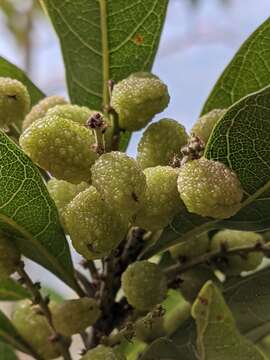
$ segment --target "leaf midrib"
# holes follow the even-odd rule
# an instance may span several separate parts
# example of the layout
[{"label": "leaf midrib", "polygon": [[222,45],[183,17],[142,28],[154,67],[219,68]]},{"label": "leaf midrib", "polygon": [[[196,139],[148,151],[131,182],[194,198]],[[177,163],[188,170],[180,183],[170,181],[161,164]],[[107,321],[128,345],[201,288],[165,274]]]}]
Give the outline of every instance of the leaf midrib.
[{"label": "leaf midrib", "polygon": [[110,61],[109,54],[108,31],[108,26],[107,22],[108,18],[107,11],[107,1],[105,0],[99,0],[100,8],[100,25],[101,31],[102,59],[102,63],[103,85],[103,106],[105,111],[108,106],[109,106],[110,99],[109,98],[109,93],[108,84],[110,77]]}]

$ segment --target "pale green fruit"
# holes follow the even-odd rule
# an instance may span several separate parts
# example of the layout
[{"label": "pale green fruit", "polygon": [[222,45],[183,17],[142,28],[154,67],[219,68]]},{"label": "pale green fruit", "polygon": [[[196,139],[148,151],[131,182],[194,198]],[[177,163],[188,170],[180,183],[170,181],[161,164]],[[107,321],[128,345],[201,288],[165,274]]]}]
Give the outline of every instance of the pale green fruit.
[{"label": "pale green fruit", "polygon": [[216,124],[223,116],[226,112],[226,110],[224,109],[215,109],[199,118],[192,128],[191,130],[191,134],[192,134],[199,137],[206,144],[211,134],[213,129]]},{"label": "pale green fruit", "polygon": [[47,171],[55,178],[68,181],[75,184],[84,181],[89,182],[91,178],[91,173],[90,168],[98,156],[93,149],[95,141],[94,137],[89,129],[70,120],[55,116],[47,116],[36,121],[28,128],[24,131],[20,138],[20,145],[25,152],[34,162]]},{"label": "pale green fruit", "polygon": [[63,226],[65,226],[64,217],[64,213],[67,206],[75,197],[77,195],[81,192],[89,187],[89,183],[83,182],[79,184],[73,184],[63,180],[51,179],[50,179],[47,184],[48,190],[50,195],[54,201],[58,210],[60,217],[61,222]]},{"label": "pale green fruit", "polygon": [[126,359],[124,355],[120,354],[112,349],[112,348],[101,345],[100,345],[95,348],[91,350],[90,350],[79,360],[124,360]]},{"label": "pale green fruit", "polygon": [[50,341],[50,339],[52,332],[45,316],[38,313],[40,309],[39,305],[33,306],[29,300],[24,300],[19,303],[12,315],[12,321],[14,325],[18,331],[22,336],[37,352],[43,359],[54,359],[58,357],[61,353],[59,345],[55,342]]},{"label": "pale green fruit", "polygon": [[95,300],[90,298],[82,298],[78,299],[72,300],[67,300],[62,303],[55,305],[52,310],[53,320],[54,325],[58,332],[66,336],[71,336],[74,334],[80,333],[88,327],[93,325],[97,320],[101,313],[97,304]]},{"label": "pale green fruit", "polygon": [[98,111],[92,110],[84,106],[73,105],[69,104],[64,104],[66,105],[58,105],[48,110],[47,115],[56,115],[61,117],[67,119],[74,121],[82,125],[86,125],[88,119]]},{"label": "pale green fruit", "polygon": [[[217,250],[221,248],[222,244],[224,244],[230,249],[237,247],[255,246],[259,242],[263,242],[263,237],[259,234],[252,232],[241,231],[231,230],[222,230],[214,235],[211,241],[211,250]],[[227,275],[237,275],[244,271],[250,271],[255,269],[261,264],[263,257],[262,252],[252,252],[242,257],[236,254],[228,255],[226,256],[227,260],[226,262],[219,262],[217,265],[218,268]]]},{"label": "pale green fruit", "polygon": [[0,127],[6,127],[12,123],[21,124],[27,112],[29,111],[31,102],[30,96],[27,89],[21,82],[14,79],[9,78],[5,77],[0,77]]},{"label": "pale green fruit", "polygon": [[176,214],[181,208],[181,200],[180,200],[177,188],[177,181],[178,173],[175,169],[168,166],[158,166],[156,167],[148,168],[144,170],[146,178],[147,187],[144,200],[143,199],[142,205],[135,216],[134,223],[143,229],[153,231],[161,229],[168,225]]},{"label": "pale green fruit", "polygon": [[45,97],[45,98],[41,100],[34,106],[32,108],[25,118],[22,125],[23,130],[24,130],[30,126],[33,122],[39,119],[44,117],[49,109],[55,107],[56,105],[65,104],[67,103],[65,99],[61,96],[54,95],[54,96]]},{"label": "pale green fruit", "polygon": [[182,283],[180,284],[180,288],[181,292],[184,297],[188,302],[193,303],[197,297],[198,294],[204,284],[209,280],[211,280],[217,284],[218,280],[214,273],[212,269],[206,266],[202,265],[200,265],[182,273],[181,276]]},{"label": "pale green fruit", "polygon": [[8,277],[16,271],[16,266],[17,266],[20,259],[20,253],[15,244],[14,239],[9,239],[5,237],[3,236],[5,235],[0,235],[0,279]]},{"label": "pale green fruit", "polygon": [[137,160],[140,165],[143,169],[160,165],[169,165],[172,161],[175,155],[180,155],[181,148],[187,143],[188,137],[183,126],[176,121],[171,119],[164,118],[156,123],[152,124],[145,130],[141,139],[139,143],[138,148]]},{"label": "pale green fruit", "polygon": [[135,131],[141,129],[147,125],[155,115],[163,111],[168,105],[170,99],[167,87],[158,77],[150,75],[146,73],[136,73],[121,81],[115,85],[112,95],[111,104],[119,116],[119,125],[120,127],[129,131]]},{"label": "pale green fruit", "polygon": [[176,245],[171,247],[169,250],[171,254],[171,256],[175,259],[182,258],[187,259],[191,259],[206,253],[209,247],[209,239],[207,234],[204,234],[189,240],[180,243]]},{"label": "pale green fruit", "polygon": [[128,217],[134,214],[142,204],[146,189],[146,178],[136,161],[132,158],[121,152],[111,152],[102,155],[95,163],[92,168],[92,183],[100,193],[104,200]]},{"label": "pale green fruit", "polygon": [[241,200],[243,196],[243,189],[235,173],[220,162],[209,160],[201,157],[199,160],[190,161],[180,168],[178,180],[178,190],[183,201],[186,207],[189,212],[198,214],[205,217],[211,217],[217,219],[223,219],[228,218],[236,214],[239,210],[241,206]]},{"label": "pale green fruit", "polygon": [[135,308],[139,310],[150,310],[156,305],[162,302],[166,296],[167,290],[167,284],[165,276],[157,264],[151,263],[147,261],[138,261],[128,266],[128,267],[122,275],[122,287],[125,295],[129,304]]},{"label": "pale green fruit", "polygon": [[126,220],[107,203],[102,198],[98,191],[92,186],[76,196],[67,207],[65,213],[65,222],[74,247],[77,251],[87,259],[100,259],[110,254],[124,238],[126,234],[128,225]]}]

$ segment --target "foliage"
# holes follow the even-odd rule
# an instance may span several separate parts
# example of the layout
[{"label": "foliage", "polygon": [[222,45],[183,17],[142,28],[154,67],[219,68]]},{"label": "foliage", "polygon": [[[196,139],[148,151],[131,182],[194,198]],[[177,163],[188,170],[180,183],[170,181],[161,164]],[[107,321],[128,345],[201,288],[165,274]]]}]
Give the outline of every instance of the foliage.
[{"label": "foliage", "polygon": [[[270,100],[269,53],[270,19],[260,26],[242,46],[218,80],[190,134],[176,120],[164,119],[146,129],[139,145],[136,161],[125,154],[132,132],[143,128],[169,104],[169,89],[151,70],[158,46],[168,4],[167,0],[124,1],[120,0],[78,1],[42,0],[42,5],[59,37],[65,64],[70,103],[60,97],[46,97],[20,69],[0,57],[0,111],[4,115],[0,132],[0,232],[1,244],[0,269],[0,300],[17,302],[12,321],[0,311],[0,358],[16,360],[15,348],[39,360],[52,359],[60,354],[64,360],[71,360],[70,346],[73,334],[80,333],[84,344],[82,359],[145,360],[248,359],[261,360],[269,358],[270,317],[269,306],[270,293],[269,266],[266,259],[270,257],[269,233],[265,231],[270,229],[269,201],[270,173]],[[33,282],[20,255],[33,260],[51,272],[75,291],[78,298],[55,301],[45,294],[43,284]],[[68,236],[74,249],[83,257],[82,264],[89,274],[78,270],[71,261]],[[18,101],[22,88],[31,110],[25,117]],[[11,80],[12,87],[5,87]]]}]

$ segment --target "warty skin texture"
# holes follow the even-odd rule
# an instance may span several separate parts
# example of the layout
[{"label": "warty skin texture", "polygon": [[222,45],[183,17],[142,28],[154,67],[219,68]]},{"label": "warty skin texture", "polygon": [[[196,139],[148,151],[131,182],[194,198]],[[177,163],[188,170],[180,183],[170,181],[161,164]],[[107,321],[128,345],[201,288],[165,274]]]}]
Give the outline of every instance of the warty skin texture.
[{"label": "warty skin texture", "polygon": [[168,105],[170,99],[167,87],[158,77],[145,73],[135,73],[115,85],[112,96],[111,104],[117,113],[119,118],[119,126],[123,129],[130,131],[140,130],[147,125],[155,115],[163,111]]},{"label": "warty skin texture", "polygon": [[165,276],[156,264],[145,261],[137,261],[130,265],[122,275],[121,281],[123,290],[129,304],[139,310],[150,310],[156,305],[162,302],[166,296],[167,290],[167,284]]},{"label": "warty skin texture", "polygon": [[28,128],[24,131],[20,138],[20,145],[25,152],[34,162],[47,171],[54,177],[60,180],[65,180],[77,184],[83,181],[89,182],[91,179],[91,172],[90,168],[96,159],[98,155],[94,152],[93,147],[95,140],[90,130],[70,120],[57,116],[47,116],[44,118],[36,121]]},{"label": "warty skin texture", "polygon": [[241,200],[243,196],[243,190],[239,181],[235,173],[233,172],[222,163],[210,160],[201,157],[199,160],[190,161],[180,168],[178,179],[178,190],[183,201],[186,207],[189,212],[198,214],[205,217],[211,217],[217,219],[225,219],[235,215],[241,206]]},{"label": "warty skin texture", "polygon": [[125,356],[117,353],[111,348],[103,345],[100,345],[95,348],[88,351],[80,360],[126,360]]},{"label": "warty skin texture", "polygon": [[87,259],[100,259],[110,254],[118,245],[123,239],[126,234],[128,225],[127,221],[107,203],[102,198],[98,191],[92,186],[87,189],[76,196],[68,206],[65,212],[65,222],[74,247],[77,251],[79,253]]},{"label": "warty skin texture", "polygon": [[145,130],[141,139],[138,145],[137,153],[137,160],[140,165],[143,169],[160,165],[164,166],[169,165],[172,161],[175,154],[180,155],[181,148],[187,143],[188,137],[185,131],[185,128],[175,120],[171,119],[164,118],[156,123],[152,124]]}]

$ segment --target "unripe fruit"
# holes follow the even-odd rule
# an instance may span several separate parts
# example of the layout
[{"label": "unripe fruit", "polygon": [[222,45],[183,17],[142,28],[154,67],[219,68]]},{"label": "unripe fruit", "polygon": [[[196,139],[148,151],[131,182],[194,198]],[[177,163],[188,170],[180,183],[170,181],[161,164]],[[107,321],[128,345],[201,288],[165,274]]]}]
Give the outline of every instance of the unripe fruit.
[{"label": "unripe fruit", "polygon": [[50,195],[54,201],[58,210],[60,217],[61,222],[64,227],[64,213],[67,206],[75,197],[77,195],[89,187],[89,184],[85,182],[82,182],[76,185],[77,184],[72,184],[64,180],[50,179],[47,184],[48,190]]},{"label": "unripe fruit", "polygon": [[164,317],[162,316],[156,316],[151,313],[153,312],[149,313],[144,317],[137,320],[135,324],[135,328],[136,338],[144,342],[148,342],[149,343],[160,337],[166,336],[166,332],[164,328]]},{"label": "unripe fruit", "polygon": [[61,117],[67,119],[74,121],[82,125],[86,125],[87,121],[91,116],[97,112],[98,111],[90,110],[89,108],[82,106],[67,104],[63,105],[58,105],[53,107],[48,110],[47,115],[56,115]]},{"label": "unripe fruit", "polygon": [[72,300],[67,300],[62,303],[55,305],[52,310],[53,320],[54,325],[57,331],[66,336],[71,336],[81,332],[96,322],[100,315],[100,311],[98,306],[95,300],[90,298],[82,298],[78,299]]},{"label": "unripe fruit", "polygon": [[[255,246],[259,242],[263,242],[263,237],[259,234],[252,232],[241,231],[231,230],[222,230],[214,235],[211,241],[211,250],[217,250],[224,246],[230,249],[237,247]],[[250,271],[256,269],[261,263],[263,259],[263,253],[258,251],[249,253],[242,256],[238,254],[227,255],[226,258],[227,260],[223,262],[219,262],[217,266],[221,271],[230,276],[237,275],[244,271]]]},{"label": "unripe fruit", "polygon": [[14,325],[22,336],[38,353],[43,359],[54,359],[58,357],[61,353],[59,345],[55,342],[49,341],[52,334],[50,327],[45,316],[39,313],[40,309],[39,305],[33,306],[29,300],[24,300],[19,303],[12,315],[12,321]]},{"label": "unripe fruit", "polygon": [[55,107],[56,105],[65,104],[67,103],[65,99],[61,96],[54,95],[56,96],[52,96],[46,97],[38,102],[35,106],[33,106],[31,110],[27,115],[24,120],[22,126],[23,130],[27,129],[32,123],[39,119],[44,117],[49,109]]},{"label": "unripe fruit", "polygon": [[128,266],[126,270],[122,275],[122,287],[125,295],[129,304],[135,308],[139,310],[150,310],[156,305],[162,302],[166,296],[167,290],[167,285],[166,278],[160,268],[156,264],[145,261],[138,261]]},{"label": "unripe fruit", "polygon": [[211,134],[213,129],[216,124],[226,112],[226,109],[214,109],[208,113],[203,116],[199,118],[192,128],[191,130],[191,134],[193,134],[198,137],[206,144]]},{"label": "unripe fruit", "polygon": [[31,100],[27,89],[21,82],[14,79],[4,77],[0,77],[0,127],[5,127],[13,123],[21,124],[22,121],[30,108]]},{"label": "unripe fruit", "polygon": [[71,182],[76,184],[84,181],[88,182],[91,178],[91,167],[98,155],[94,152],[93,147],[95,140],[90,130],[72,121],[56,116],[47,116],[44,118],[36,121],[28,128],[24,131],[20,138],[20,144],[22,148],[30,158],[42,168],[50,172],[53,177]]},{"label": "unripe fruit", "polygon": [[199,160],[190,161],[180,168],[178,180],[178,190],[183,201],[189,212],[198,214],[202,216],[220,219],[228,218],[237,213],[241,206],[241,201],[243,194],[243,190],[236,174],[222,163],[210,160],[201,157]]},{"label": "unripe fruit", "polygon": [[121,355],[112,349],[112,348],[101,345],[100,345],[95,348],[91,350],[90,350],[79,360],[124,360],[126,359],[124,355]]},{"label": "unripe fruit", "polygon": [[148,122],[150,122],[153,116],[163,111],[168,105],[170,97],[169,96],[167,87],[158,77],[145,73],[136,73],[116,84],[112,94],[111,104],[119,116],[119,125],[120,127],[129,131],[134,131],[139,130],[146,126]]},{"label": "unripe fruit", "polygon": [[87,259],[100,259],[110,254],[112,250],[114,250],[125,236],[127,229],[127,222],[110,205],[104,201],[98,191],[92,186],[87,189],[76,196],[72,202],[67,207],[65,213],[65,222],[74,247],[77,251]]},{"label": "unripe fruit", "polygon": [[14,242],[14,240],[10,239],[7,238],[2,235],[0,235],[0,279],[8,277],[16,271],[16,264],[17,266],[20,259],[20,253],[16,246]]},{"label": "unripe fruit", "polygon": [[169,165],[173,159],[175,154],[180,154],[181,148],[188,142],[188,137],[183,126],[176,121],[171,119],[163,119],[158,122],[150,125],[145,131],[139,143],[138,147],[138,151],[137,160],[143,169],[160,165]]},{"label": "unripe fruit", "polygon": [[161,229],[168,225],[181,207],[181,200],[180,200],[177,188],[177,181],[178,173],[175,169],[168,166],[156,166],[158,167],[148,168],[144,170],[146,178],[147,187],[144,200],[142,201],[142,205],[135,217],[134,223],[143,229],[153,231]]},{"label": "unripe fruit", "polygon": [[194,238],[180,243],[174,246],[169,249],[171,256],[175,259],[180,259],[178,258],[187,259],[191,259],[206,253],[209,247],[209,239],[207,234],[203,234],[195,238],[194,236]]},{"label": "unripe fruit", "polygon": [[182,282],[180,285],[180,289],[182,294],[187,301],[191,303],[193,303],[202,287],[208,280],[211,280],[217,284],[218,280],[214,273],[212,269],[206,266],[202,265],[200,265],[181,274],[181,278]]},{"label": "unripe fruit", "polygon": [[130,216],[134,214],[138,210],[142,203],[146,188],[146,180],[142,170],[134,159],[121,152],[111,152],[102,155],[95,163],[92,168],[92,182],[104,199],[106,201],[113,206],[119,211],[125,215]]}]

